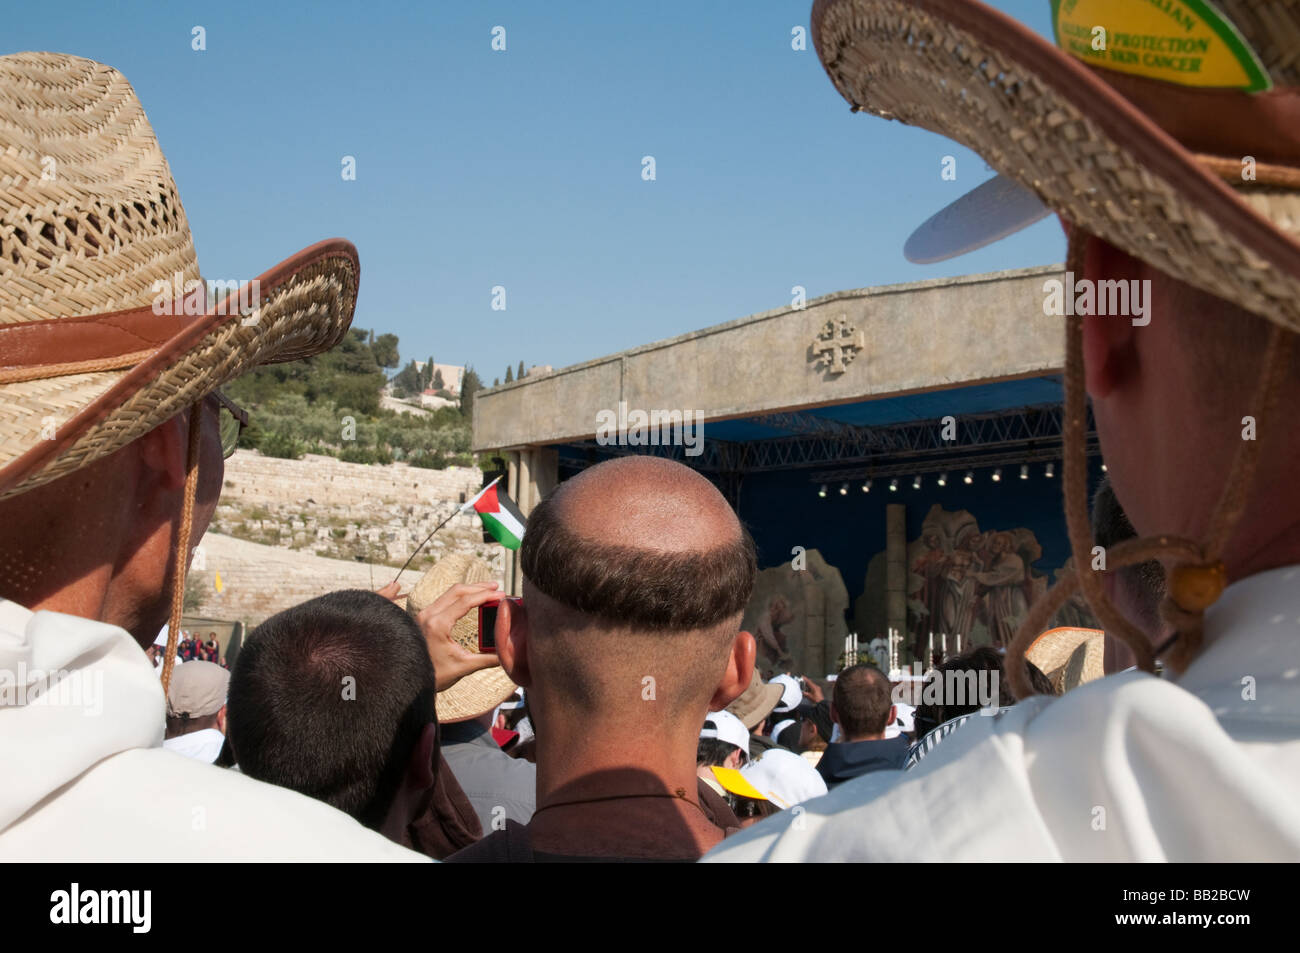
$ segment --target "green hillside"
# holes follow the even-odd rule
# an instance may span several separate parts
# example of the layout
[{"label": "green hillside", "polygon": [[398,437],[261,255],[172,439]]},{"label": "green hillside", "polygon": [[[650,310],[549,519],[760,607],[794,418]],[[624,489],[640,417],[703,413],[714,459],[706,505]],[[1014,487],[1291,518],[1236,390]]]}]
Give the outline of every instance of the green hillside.
[{"label": "green hillside", "polygon": [[250,424],[241,437],[239,446],[257,449],[267,456],[296,459],[309,452],[332,455],[346,462],[369,463],[407,462],[413,465],[435,468],[472,465],[470,419],[474,393],[482,386],[473,370],[467,368],[459,407],[443,407],[424,416],[398,413],[380,408],[380,392],[387,382],[385,368],[396,368],[400,362],[397,336],[353,328],[341,344],[327,353],[295,362],[258,367],[226,387],[228,395],[251,412]]}]

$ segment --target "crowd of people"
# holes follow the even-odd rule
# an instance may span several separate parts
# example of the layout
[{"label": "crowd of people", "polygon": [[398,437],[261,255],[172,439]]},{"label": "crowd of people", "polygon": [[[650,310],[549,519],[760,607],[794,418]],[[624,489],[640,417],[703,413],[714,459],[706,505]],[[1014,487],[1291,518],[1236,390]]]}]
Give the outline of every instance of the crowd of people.
[{"label": "crowd of people", "polygon": [[[967,138],[1062,217],[1071,280],[1150,286],[1143,322],[1071,308],[1066,315],[1063,490],[1073,565],[997,649],[971,646],[916,683],[870,666],[759,679],[755,636],[740,627],[758,572],[754,541],[721,492],[698,471],[656,456],[621,456],[582,470],[532,507],[519,551],[523,601],[502,601],[498,583],[464,575],[423,602],[394,590],[332,592],[274,615],[251,634],[230,672],[203,656],[153,675],[145,651],[163,624],[179,628],[188,558],[216,510],[226,457],[247,417],[218,387],[254,365],[317,355],[342,340],[354,312],[359,271],[356,249],[341,239],[316,244],[263,274],[257,321],[205,306],[159,317],[152,285],[199,274],[188,226],[165,160],[130,84],[108,66],[54,53],[0,56],[0,398],[0,766],[0,859],[263,859],[509,861],[1295,860],[1300,854],[1300,686],[1295,664],[1300,598],[1300,435],[1285,413],[1300,402],[1300,154],[1289,109],[1300,79],[1281,36],[1300,36],[1294,4],[1220,0],[1270,96],[1112,73],[975,4],[890,4],[890,16],[863,15],[880,0],[817,0],[811,33],[831,80],[854,107]],[[1109,675],[1085,680],[1034,670],[1031,651],[1056,611],[1078,592],[1104,626]],[[1088,510],[1088,419],[1094,419],[1112,488]],[[494,654],[467,645],[464,620],[496,602]],[[40,158],[58,153],[59,182],[44,186]],[[949,679],[986,691],[949,696]]]},{"label": "crowd of people", "polygon": [[[224,668],[230,668],[221,651],[221,646],[216,632],[210,632],[207,639],[182,630],[175,652],[175,665],[193,661],[206,661]],[[153,644],[146,649],[146,654],[156,669],[162,670],[167,642],[168,628],[164,627]]]}]

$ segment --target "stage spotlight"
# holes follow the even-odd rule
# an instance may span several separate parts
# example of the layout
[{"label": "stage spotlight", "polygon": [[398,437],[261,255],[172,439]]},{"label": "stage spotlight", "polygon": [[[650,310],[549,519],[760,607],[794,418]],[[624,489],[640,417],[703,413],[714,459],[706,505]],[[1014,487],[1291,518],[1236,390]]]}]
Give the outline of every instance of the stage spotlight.
[{"label": "stage spotlight", "polygon": [[1100,468],[1103,473],[1108,472],[1108,466],[1103,461]]},{"label": "stage spotlight", "polygon": [[819,498],[825,498],[827,494],[827,488],[826,484],[822,484],[819,489],[818,494]]},{"label": "stage spotlight", "polygon": [[968,471],[964,478],[964,483],[970,485],[973,481],[973,471]]},{"label": "stage spotlight", "polygon": [[865,493],[869,493],[872,485],[872,479],[867,479],[862,485],[862,491]]},{"label": "stage spotlight", "polygon": [[946,472],[944,472],[939,475],[937,482],[938,486],[942,487],[946,486],[947,478]]},{"label": "stage spotlight", "polygon": [[848,494],[849,484],[846,482],[841,485],[840,492],[842,496]]},{"label": "stage spotlight", "polygon": [[1046,478],[1054,478],[1054,463],[1050,462],[1046,464],[1045,473]]},{"label": "stage spotlight", "polygon": [[898,480],[895,478],[891,480],[889,487],[890,491],[893,492],[897,491],[898,487]]},{"label": "stage spotlight", "polygon": [[1000,482],[1002,473],[1001,468],[996,468],[992,474],[992,478],[993,482]]},{"label": "stage spotlight", "polygon": [[915,490],[919,490],[921,487],[921,475],[916,475],[912,484],[912,488]]},{"label": "stage spotlight", "polygon": [[1027,464],[1023,464],[1020,468],[1020,478],[1023,480],[1027,480],[1029,477],[1029,469]]}]

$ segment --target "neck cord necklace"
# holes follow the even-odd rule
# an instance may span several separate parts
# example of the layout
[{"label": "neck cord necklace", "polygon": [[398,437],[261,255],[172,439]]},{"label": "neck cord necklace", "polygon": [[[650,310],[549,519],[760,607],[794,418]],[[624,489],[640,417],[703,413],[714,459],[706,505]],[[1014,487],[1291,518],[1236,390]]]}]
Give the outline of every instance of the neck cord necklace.
[{"label": "neck cord necklace", "polygon": [[715,823],[697,802],[689,799],[684,788],[678,788],[675,793],[656,793],[611,795],[554,802],[535,809],[534,816],[552,808],[572,806],[576,805],[630,799],[661,798],[684,802],[693,805],[711,824]]}]

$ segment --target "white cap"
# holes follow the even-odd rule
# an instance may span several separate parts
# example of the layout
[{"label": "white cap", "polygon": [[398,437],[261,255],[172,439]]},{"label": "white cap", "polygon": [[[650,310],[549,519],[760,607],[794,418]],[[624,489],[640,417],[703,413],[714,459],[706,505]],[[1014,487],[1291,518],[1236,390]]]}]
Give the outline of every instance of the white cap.
[{"label": "white cap", "polygon": [[773,742],[777,742],[778,736],[789,727],[798,723],[795,719],[786,719],[776,724],[773,728],[769,737]]},{"label": "white cap", "polygon": [[768,800],[782,809],[788,809],[801,802],[827,794],[828,790],[825,781],[813,766],[801,756],[783,748],[773,748],[763,753],[761,757],[743,767],[740,772],[746,780]]},{"label": "white cap", "polygon": [[709,712],[700,734],[700,739],[713,738],[739,747],[748,759],[750,733],[741,720],[729,711]]},{"label": "white cap", "polygon": [[780,700],[773,710],[776,714],[793,711],[804,698],[800,684],[792,675],[782,674],[776,676],[769,680],[769,684],[777,684],[782,686],[782,694]]}]

